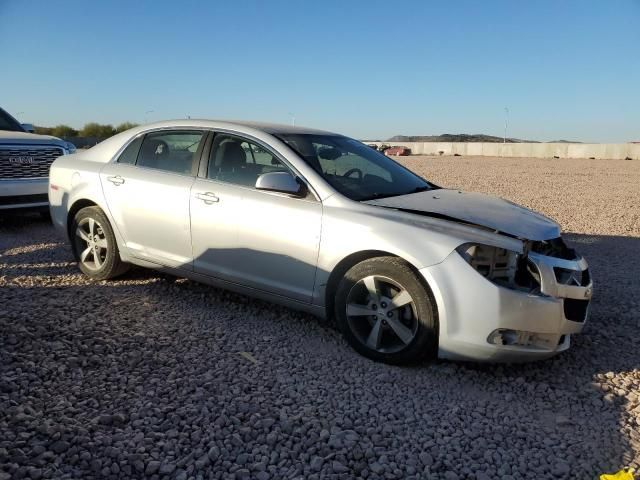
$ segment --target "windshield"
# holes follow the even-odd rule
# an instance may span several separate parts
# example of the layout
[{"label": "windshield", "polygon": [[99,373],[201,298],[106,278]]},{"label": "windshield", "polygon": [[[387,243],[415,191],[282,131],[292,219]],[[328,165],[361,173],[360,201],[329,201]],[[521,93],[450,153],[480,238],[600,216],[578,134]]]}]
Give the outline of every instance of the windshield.
[{"label": "windshield", "polygon": [[14,131],[23,132],[24,130],[18,122],[6,112],[0,108],[0,130]]},{"label": "windshield", "polygon": [[293,134],[281,134],[276,136],[295,151],[337,191],[351,199],[358,201],[401,195],[437,188],[384,155],[356,140],[337,135]]}]

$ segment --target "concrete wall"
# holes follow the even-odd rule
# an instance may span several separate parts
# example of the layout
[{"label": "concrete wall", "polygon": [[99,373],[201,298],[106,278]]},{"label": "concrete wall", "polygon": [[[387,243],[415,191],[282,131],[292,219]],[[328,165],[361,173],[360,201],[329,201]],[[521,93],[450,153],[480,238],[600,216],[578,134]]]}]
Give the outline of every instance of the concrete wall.
[{"label": "concrete wall", "polygon": [[433,155],[446,155],[477,156],[550,158],[556,157],[565,158],[623,159],[627,158],[640,159],[640,144],[581,144],[559,143],[505,143],[463,142],[364,142],[368,144],[401,146],[410,147],[412,154]]}]

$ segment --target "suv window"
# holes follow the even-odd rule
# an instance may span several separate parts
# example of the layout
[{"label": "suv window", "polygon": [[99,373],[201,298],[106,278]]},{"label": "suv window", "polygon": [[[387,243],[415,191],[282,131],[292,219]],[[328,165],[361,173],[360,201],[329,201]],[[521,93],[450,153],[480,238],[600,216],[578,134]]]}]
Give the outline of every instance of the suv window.
[{"label": "suv window", "polygon": [[137,165],[176,173],[193,175],[195,171],[196,160],[196,153],[204,135],[201,131],[163,131],[145,135],[137,160]]},{"label": "suv window", "polygon": [[223,134],[219,134],[215,136],[208,164],[207,174],[208,178],[245,186],[254,187],[257,179],[261,174],[269,172],[290,171],[276,157],[262,147],[239,137]]},{"label": "suv window", "polygon": [[19,132],[24,132],[24,130],[20,124],[12,117],[8,113],[1,109],[0,110],[0,130],[14,131]]},{"label": "suv window", "polygon": [[140,136],[130,143],[121,154],[116,162],[126,164],[130,164],[135,165],[137,158],[143,138],[144,137]]}]

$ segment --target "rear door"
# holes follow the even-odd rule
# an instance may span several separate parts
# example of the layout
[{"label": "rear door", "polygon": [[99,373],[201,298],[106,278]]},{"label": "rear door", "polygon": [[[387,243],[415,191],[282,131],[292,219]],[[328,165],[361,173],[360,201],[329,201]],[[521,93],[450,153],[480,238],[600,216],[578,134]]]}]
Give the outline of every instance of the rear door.
[{"label": "rear door", "polygon": [[192,257],[189,205],[190,191],[195,178],[204,132],[191,130],[163,130],[149,133],[134,140],[122,153],[116,162],[105,165],[101,172],[101,181],[109,209],[131,255],[152,262],[172,267],[192,269]]}]

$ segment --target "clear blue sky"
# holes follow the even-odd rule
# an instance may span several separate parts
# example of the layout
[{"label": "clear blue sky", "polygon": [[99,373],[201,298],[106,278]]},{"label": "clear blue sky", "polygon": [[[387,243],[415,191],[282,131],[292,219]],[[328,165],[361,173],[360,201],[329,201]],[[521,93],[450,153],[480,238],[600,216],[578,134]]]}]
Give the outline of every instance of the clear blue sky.
[{"label": "clear blue sky", "polygon": [[176,1],[0,0],[0,105],[25,121],[49,127],[63,122],[78,128],[90,120],[104,123],[139,122],[173,118],[237,118],[288,123],[294,112],[297,124],[329,129],[361,138],[378,138],[401,134],[478,133],[503,135],[505,107],[509,107],[509,136],[541,140],[568,139],[604,142],[640,140],[640,0],[594,1],[391,1]]}]

